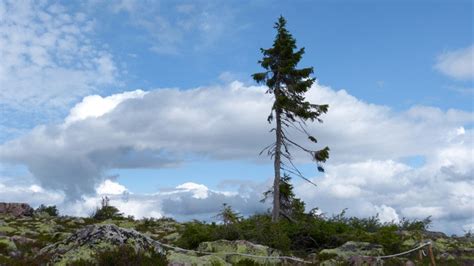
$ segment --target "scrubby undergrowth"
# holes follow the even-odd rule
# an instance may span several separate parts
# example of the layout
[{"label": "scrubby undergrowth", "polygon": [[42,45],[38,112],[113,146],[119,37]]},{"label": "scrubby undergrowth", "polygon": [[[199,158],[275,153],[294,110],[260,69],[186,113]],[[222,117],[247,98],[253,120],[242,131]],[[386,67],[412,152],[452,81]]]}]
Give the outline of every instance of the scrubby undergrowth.
[{"label": "scrubby undergrowth", "polygon": [[[125,217],[107,203],[100,208],[89,218],[59,216],[55,208],[42,206],[31,216],[23,216],[17,217],[0,213],[0,265],[45,265],[52,262],[68,265],[89,265],[94,262],[98,265],[165,265],[169,262],[178,265],[257,265],[262,263],[272,265],[279,264],[278,260],[261,260],[227,254],[231,253],[246,253],[255,255],[274,256],[278,255],[295,256],[323,265],[338,265],[356,260],[363,255],[374,256],[398,253],[412,248],[425,240],[432,240],[436,260],[442,265],[474,265],[474,238],[469,234],[463,237],[448,237],[442,233],[427,231],[431,220],[403,220],[399,223],[381,223],[377,216],[365,218],[346,217],[345,212],[331,217],[317,215],[317,211],[309,213],[297,212],[292,218],[282,219],[277,223],[272,222],[270,214],[258,214],[244,218],[232,211],[231,206],[224,206],[223,211],[216,216],[221,222],[208,223],[199,221],[179,223],[170,218],[154,219],[150,218],[137,220],[132,217]],[[419,261],[419,254],[415,252],[402,258],[387,260],[385,265],[399,265],[407,260]],[[161,249],[162,243],[196,251],[191,252],[173,251],[168,248]],[[160,247],[160,252],[149,251],[148,246],[153,242]],[[101,231],[102,238],[97,239],[97,234],[93,233],[94,237],[88,238],[87,232]],[[150,243],[144,248],[137,248],[137,243]],[[202,252],[212,252],[218,254],[206,254]],[[425,258],[423,262],[428,263],[429,258]]]},{"label": "scrubby undergrowth", "polygon": [[[430,220],[412,221],[405,220],[398,224],[388,223],[381,223],[377,217],[363,218],[346,217],[344,213],[331,217],[303,214],[291,220],[285,219],[272,224],[270,214],[260,214],[221,223],[208,223],[197,221],[179,223],[170,218],[136,220],[131,217],[114,216],[108,217],[85,218],[62,216],[52,216],[44,212],[38,212],[32,217],[15,217],[7,215],[0,215],[0,265],[39,265],[47,263],[51,258],[47,256],[38,256],[46,246],[65,240],[75,232],[89,225],[114,224],[121,228],[133,229],[154,240],[183,248],[204,251],[213,251],[224,254],[222,240],[230,240],[227,252],[239,252],[239,250],[249,250],[248,246],[252,243],[265,245],[259,254],[276,254],[273,250],[278,250],[278,254],[296,256],[319,263],[337,263],[337,259],[347,259],[338,248],[351,241],[355,246],[355,253],[359,252],[357,245],[363,246],[362,242],[372,243],[384,254],[392,254],[412,248],[421,241],[429,239],[433,240],[433,247],[437,261],[443,265],[471,265],[474,261],[474,239],[469,235],[462,237],[448,237],[441,233],[427,232]],[[117,246],[112,248],[88,254],[99,265],[166,265],[169,261],[211,264],[221,265],[243,263],[250,259],[242,258],[235,259],[224,255],[206,255],[195,253],[187,254],[169,251],[165,256],[153,253],[135,252],[126,246]],[[69,265],[85,265],[89,263],[79,258]],[[418,252],[404,258],[416,261],[418,257]],[[250,242],[239,242],[234,240],[246,240]],[[402,261],[398,260],[392,265],[396,265]],[[248,243],[246,247],[241,243]]]}]

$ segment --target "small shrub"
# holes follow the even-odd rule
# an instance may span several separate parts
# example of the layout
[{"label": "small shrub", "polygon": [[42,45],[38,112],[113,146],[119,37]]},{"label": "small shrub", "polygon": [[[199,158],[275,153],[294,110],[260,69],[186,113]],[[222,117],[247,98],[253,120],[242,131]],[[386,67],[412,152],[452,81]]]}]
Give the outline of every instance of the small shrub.
[{"label": "small shrub", "polygon": [[55,205],[47,206],[46,206],[42,204],[34,211],[41,214],[41,212],[46,213],[50,216],[55,217],[59,216],[59,212],[56,206]]},{"label": "small shrub", "polygon": [[239,213],[232,210],[231,206],[226,204],[227,203],[223,203],[223,206],[221,210],[216,216],[216,218],[220,219],[225,224],[223,225],[228,225],[233,224],[239,222],[242,218],[242,217]]},{"label": "small shrub", "polygon": [[109,199],[108,197],[104,197],[101,204],[101,208],[97,208],[95,212],[93,213],[91,217],[97,220],[118,219],[122,219],[124,218],[122,213],[115,207],[110,205],[109,203]]},{"label": "small shrub", "polygon": [[165,255],[157,253],[153,250],[149,250],[145,252],[136,252],[132,247],[126,246],[120,246],[117,250],[101,252],[96,254],[95,259],[99,265],[108,266],[122,266],[141,265],[145,266],[149,265],[152,266],[168,265]]},{"label": "small shrub", "polygon": [[413,219],[415,220],[410,220],[404,217],[403,217],[398,226],[400,230],[415,231],[426,231],[430,226],[432,222],[431,217],[432,216],[429,216],[422,220]]},{"label": "small shrub", "polygon": [[198,221],[195,221],[184,224],[184,229],[182,232],[180,237],[177,242],[177,245],[183,248],[190,249],[194,249],[198,247],[200,243],[208,241],[216,240],[218,239],[213,238],[213,229],[215,229],[216,225],[211,226],[207,224]]},{"label": "small shrub", "polygon": [[[96,253],[93,257],[94,265],[107,266],[132,266],[136,265],[151,266],[155,266],[168,265],[168,261],[166,260],[166,256],[158,253],[153,250],[141,251],[138,252],[133,249],[135,248],[128,246],[124,245],[114,249],[110,250],[106,250]],[[70,264],[76,266],[91,265],[90,261],[80,260]]]},{"label": "small shrub", "polygon": [[92,217],[93,218],[97,220],[104,220],[117,218],[122,220],[123,216],[117,208],[113,206],[105,206],[101,208],[96,210]]}]

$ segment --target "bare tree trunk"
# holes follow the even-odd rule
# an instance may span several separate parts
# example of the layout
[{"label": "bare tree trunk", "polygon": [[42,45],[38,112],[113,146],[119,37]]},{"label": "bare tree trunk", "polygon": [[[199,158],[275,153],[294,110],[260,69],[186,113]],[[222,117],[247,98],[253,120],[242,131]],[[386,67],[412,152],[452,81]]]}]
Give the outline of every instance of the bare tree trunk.
[{"label": "bare tree trunk", "polygon": [[[280,211],[280,183],[281,175],[280,171],[281,167],[281,147],[282,145],[281,110],[280,108],[276,108],[275,112],[276,114],[276,147],[274,161],[274,167],[275,175],[273,189],[274,190],[273,197],[274,195],[273,202],[272,221],[276,223],[279,219]],[[278,93],[276,90],[275,96],[278,97]]]}]

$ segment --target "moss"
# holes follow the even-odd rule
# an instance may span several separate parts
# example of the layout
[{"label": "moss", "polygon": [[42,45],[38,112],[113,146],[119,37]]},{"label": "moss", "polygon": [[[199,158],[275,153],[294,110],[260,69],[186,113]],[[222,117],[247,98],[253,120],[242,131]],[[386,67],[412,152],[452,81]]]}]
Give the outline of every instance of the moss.
[{"label": "moss", "polygon": [[108,219],[104,220],[97,224],[113,224],[123,228],[133,229],[136,227],[136,223],[133,221],[125,219]]},{"label": "moss", "polygon": [[17,250],[17,247],[13,241],[12,241],[8,238],[4,237],[0,237],[0,254],[3,254],[8,255],[8,252]]},{"label": "moss", "polygon": [[163,237],[162,239],[166,241],[167,242],[174,242],[178,240],[180,236],[181,235],[177,232],[173,232],[175,233],[172,233]]},{"label": "moss", "polygon": [[0,226],[0,233],[3,233],[7,235],[11,235],[15,233],[16,231],[17,233],[17,229],[7,225],[3,225],[5,226]]},{"label": "moss", "polygon": [[226,253],[238,253],[269,257],[274,256],[280,256],[279,252],[268,247],[254,244],[250,242],[239,240],[241,241],[234,241],[220,240],[218,241],[201,243],[197,250],[207,252],[213,252],[218,253],[215,255],[222,257],[228,262],[235,264],[245,260],[249,260],[255,263],[259,264],[272,263],[277,263],[281,261],[279,259],[263,258],[256,258],[240,255],[230,255]]},{"label": "moss", "polygon": [[186,254],[170,251],[167,255],[167,260],[168,260],[170,264],[180,264],[197,266],[204,265],[229,265],[231,264],[227,263],[221,258],[217,256],[212,255],[208,255],[199,257],[194,253]]},{"label": "moss", "polygon": [[349,241],[343,245],[337,248],[330,249],[326,249],[322,250],[319,254],[320,258],[328,257],[331,258],[331,256],[345,260],[347,260],[352,256],[357,256],[361,255],[366,256],[373,256],[384,255],[381,247],[377,245],[374,245],[370,243]]},{"label": "moss", "polygon": [[61,259],[54,265],[63,266],[73,264],[73,263],[78,261],[91,262],[95,262],[92,256],[96,253],[93,250],[87,247],[81,247],[77,249],[72,250],[74,251],[66,252],[63,256],[62,254]]}]

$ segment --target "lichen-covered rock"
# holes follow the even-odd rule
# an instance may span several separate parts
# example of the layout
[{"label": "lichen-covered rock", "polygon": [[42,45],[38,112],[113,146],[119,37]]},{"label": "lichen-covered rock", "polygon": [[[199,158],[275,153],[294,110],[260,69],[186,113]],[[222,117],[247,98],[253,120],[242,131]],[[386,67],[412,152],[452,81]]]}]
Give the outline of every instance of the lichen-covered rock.
[{"label": "lichen-covered rock", "polygon": [[180,235],[178,232],[173,232],[175,233],[172,233],[163,237],[162,240],[166,240],[164,241],[171,243],[177,241],[179,239]]},{"label": "lichen-covered rock", "polygon": [[322,261],[332,259],[349,262],[349,261],[354,260],[359,257],[365,257],[378,256],[383,255],[383,247],[380,245],[364,242],[359,242],[349,241],[339,247],[332,249],[324,249],[320,251],[319,256]]},{"label": "lichen-covered rock", "polygon": [[10,235],[16,232],[17,230],[16,228],[6,225],[2,225],[4,226],[0,226],[0,235]]},{"label": "lichen-covered rock", "polygon": [[197,251],[202,252],[208,252],[217,253],[216,255],[222,258],[226,261],[232,264],[238,263],[244,260],[249,260],[258,263],[266,264],[267,263],[275,263],[284,262],[279,259],[265,258],[252,257],[240,255],[237,254],[247,254],[259,256],[272,257],[281,256],[279,251],[266,246],[255,244],[251,242],[243,240],[230,241],[226,240],[217,240],[219,241],[207,242],[203,242],[198,246]]},{"label": "lichen-covered rock", "polygon": [[144,235],[132,229],[126,229],[110,224],[102,224],[98,225],[90,225],[84,227],[62,241],[46,246],[40,251],[38,256],[43,257],[50,257],[52,262],[62,265],[81,260],[84,261],[92,261],[92,256],[98,251],[111,250],[123,245],[131,246],[136,252],[144,252],[150,250],[160,254],[164,254],[164,250],[159,243]]},{"label": "lichen-covered rock", "polygon": [[25,203],[10,203],[0,202],[0,214],[7,214],[11,215],[15,217],[26,216],[32,216],[34,212],[34,209],[29,205]]},{"label": "lichen-covered rock", "polygon": [[405,240],[402,245],[402,249],[407,250],[418,246],[420,242],[431,241],[434,254],[437,261],[442,264],[456,263],[460,265],[474,265],[474,240],[468,236],[462,237],[457,237],[455,236],[449,237],[445,234],[441,232],[424,231],[422,232],[412,232],[404,231],[403,234]]},{"label": "lichen-covered rock", "polygon": [[10,238],[6,237],[0,237],[0,253],[6,253],[8,252],[17,250],[17,246],[16,245]]},{"label": "lichen-covered rock", "polygon": [[231,265],[224,260],[220,257],[215,255],[208,255],[200,256],[195,253],[181,253],[173,251],[169,251],[167,254],[167,258],[169,265],[178,266],[196,266],[207,265],[224,266]]},{"label": "lichen-covered rock", "polygon": [[450,261],[452,262],[455,261],[460,263],[460,265],[474,265],[474,241],[466,237],[452,237],[450,238],[446,237],[444,238],[440,237],[432,241],[433,249],[437,260],[445,262]]},{"label": "lichen-covered rock", "polygon": [[20,245],[24,245],[31,244],[36,242],[36,240],[22,236],[18,236],[16,235],[9,238],[11,242],[13,242]]}]

